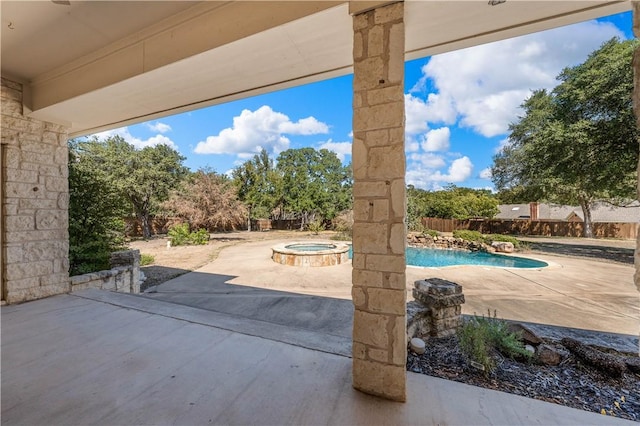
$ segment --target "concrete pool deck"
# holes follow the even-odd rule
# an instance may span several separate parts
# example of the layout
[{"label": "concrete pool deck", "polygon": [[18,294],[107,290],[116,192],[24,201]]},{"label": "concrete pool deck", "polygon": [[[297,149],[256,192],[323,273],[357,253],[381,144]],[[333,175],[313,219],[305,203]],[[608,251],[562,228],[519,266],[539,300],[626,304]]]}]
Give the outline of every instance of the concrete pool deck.
[{"label": "concrete pool deck", "polygon": [[[466,302],[462,307],[464,315],[486,314],[488,310],[505,319],[580,329],[628,335],[637,337],[640,330],[640,295],[633,283],[634,268],[630,265],[533,253],[523,255],[548,262],[551,266],[540,269],[517,269],[470,266],[439,268],[407,267],[407,288],[411,299],[410,289],[415,280],[433,277],[448,279],[463,286]],[[157,293],[146,295],[154,298],[216,311],[257,317],[265,321],[272,311],[282,321],[299,319],[302,328],[309,324],[331,333],[351,312],[350,302],[329,303],[331,299],[351,300],[351,263],[325,267],[295,267],[278,264],[271,260],[271,248],[279,241],[257,241],[225,248],[214,261],[200,269],[167,282],[157,287]],[[339,328],[335,334],[350,336],[350,326]],[[285,293],[276,296],[264,290],[277,290]],[[310,309],[316,303],[320,303],[317,309]]]}]

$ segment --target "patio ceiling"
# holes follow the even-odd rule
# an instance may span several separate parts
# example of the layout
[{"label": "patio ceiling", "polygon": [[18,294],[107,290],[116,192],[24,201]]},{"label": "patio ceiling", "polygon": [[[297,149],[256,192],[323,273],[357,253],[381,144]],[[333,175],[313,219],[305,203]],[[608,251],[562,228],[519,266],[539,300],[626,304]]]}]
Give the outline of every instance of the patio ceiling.
[{"label": "patio ceiling", "polygon": [[[349,12],[372,2],[319,1],[282,2],[212,1],[205,2],[163,1],[116,2],[114,1],[66,1],[1,1],[1,57],[2,75],[23,82],[25,86],[25,112],[36,118],[68,125],[72,136],[81,135],[342,75],[352,73],[352,22]],[[407,1],[405,9],[406,41],[405,47],[407,60],[480,44],[629,10],[630,1],[534,1],[512,0],[492,7],[486,0],[473,1]]]}]

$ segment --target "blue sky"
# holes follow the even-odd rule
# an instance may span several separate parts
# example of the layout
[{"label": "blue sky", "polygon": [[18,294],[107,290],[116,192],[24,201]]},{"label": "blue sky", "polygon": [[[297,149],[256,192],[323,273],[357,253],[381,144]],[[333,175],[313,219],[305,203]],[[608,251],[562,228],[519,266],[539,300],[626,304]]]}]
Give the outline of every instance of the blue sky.
[{"label": "blue sky", "polygon": [[[520,105],[534,89],[555,87],[555,76],[565,67],[583,62],[589,53],[612,37],[631,38],[631,12],[543,32],[407,62],[405,72],[407,183],[426,189],[439,189],[450,183],[475,188],[492,188],[489,171],[493,156],[508,140],[508,124],[517,120]],[[208,167],[220,173],[226,173],[265,147],[274,159],[278,153],[288,148],[312,147],[332,149],[347,164],[351,161],[352,79],[350,75],[176,115],[97,134],[100,139],[117,133],[138,148],[163,143],[174,147],[186,158],[185,165],[193,170]]]}]

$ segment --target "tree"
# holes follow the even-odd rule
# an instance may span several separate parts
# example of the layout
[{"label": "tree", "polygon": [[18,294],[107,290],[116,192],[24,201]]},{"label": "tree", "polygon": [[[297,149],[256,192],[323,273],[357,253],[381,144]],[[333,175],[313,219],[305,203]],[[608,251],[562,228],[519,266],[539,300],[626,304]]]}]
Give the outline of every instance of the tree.
[{"label": "tree", "polygon": [[408,219],[410,227],[415,229],[419,224],[422,217],[465,219],[481,217],[490,218],[498,213],[498,201],[489,190],[482,190],[458,187],[451,185],[440,191],[426,191],[410,185],[407,190],[408,210]]},{"label": "tree", "polygon": [[264,218],[269,217],[275,205],[276,189],[279,185],[279,177],[273,165],[273,160],[270,159],[266,150],[262,149],[259,154],[254,155],[253,159],[247,161],[232,171],[233,180],[237,188],[237,193],[238,197],[247,207],[248,212],[247,219],[247,229],[251,232],[251,219]]},{"label": "tree", "polygon": [[186,174],[188,169],[181,165],[185,158],[172,148],[166,145],[158,145],[137,150],[120,136],[114,136],[102,142],[95,139],[79,143],[79,147],[85,155],[92,157],[96,165],[104,169],[112,186],[130,201],[133,212],[141,222],[144,238],[151,238],[151,216],[155,208],[168,197],[170,190],[175,188]]},{"label": "tree", "polygon": [[343,166],[335,153],[326,149],[316,150],[312,148],[303,148],[299,149],[290,149],[283,152],[278,156],[276,167],[282,178],[278,200],[282,217],[289,214],[302,218],[301,229],[319,214],[324,219],[332,219],[340,212],[350,207],[352,196],[350,167]]},{"label": "tree", "polygon": [[522,105],[524,113],[517,122],[510,125],[509,145],[493,158],[492,176],[497,189],[521,198],[526,195],[533,199],[566,204],[580,204],[584,215],[584,237],[593,237],[591,207],[594,202],[605,201],[614,204],[621,204],[635,198],[635,188],[637,180],[638,142],[640,136],[632,106],[633,79],[632,54],[637,42],[612,39],[591,54],[583,64],[564,69],[558,77],[560,84],[551,92],[537,90]]},{"label": "tree", "polygon": [[127,213],[128,202],[116,189],[111,183],[108,174],[95,158],[85,154],[76,140],[69,140],[69,240],[70,274],[74,275],[108,269],[110,253],[121,248],[123,244],[124,228],[124,223],[122,219]]},{"label": "tree", "polygon": [[183,219],[194,229],[204,228],[210,231],[235,229],[243,225],[248,213],[237,197],[237,191],[232,182],[226,177],[207,170],[200,170],[191,175],[181,184],[179,189],[172,191],[167,201],[162,204],[163,208],[167,210],[170,215]]}]

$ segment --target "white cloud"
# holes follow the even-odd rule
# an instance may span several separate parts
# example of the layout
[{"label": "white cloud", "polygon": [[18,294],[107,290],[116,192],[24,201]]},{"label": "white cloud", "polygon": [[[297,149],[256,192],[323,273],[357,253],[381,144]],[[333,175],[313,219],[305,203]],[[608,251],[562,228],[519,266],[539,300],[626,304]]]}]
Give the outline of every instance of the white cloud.
[{"label": "white cloud", "polygon": [[425,89],[427,78],[432,80],[437,93],[430,93],[424,101],[409,93],[405,98],[407,117],[407,133],[425,132],[431,122],[440,122],[451,124],[452,117],[459,117],[461,126],[470,128],[488,138],[508,132],[508,124],[516,120],[520,105],[533,89],[552,88],[558,83],[555,78],[565,66],[577,64],[584,61],[589,53],[614,36],[625,38],[622,32],[612,24],[590,21],[569,26],[438,55],[431,58],[423,68],[423,77],[410,92],[414,93]]},{"label": "white cloud", "polygon": [[161,133],[161,134],[166,133],[172,130],[171,126],[167,124],[159,122],[154,122],[156,123],[146,123],[146,126],[152,131],[156,132]]},{"label": "white cloud", "polygon": [[132,145],[137,149],[142,149],[146,147],[151,147],[163,144],[168,146],[178,151],[177,145],[169,138],[163,135],[159,134],[144,140],[136,137],[130,134],[128,127],[123,127],[121,128],[115,129],[94,134],[99,140],[104,140],[113,136],[119,136]]},{"label": "white cloud", "polygon": [[[406,177],[406,182],[417,187],[435,190],[442,188],[442,183],[457,183],[462,182],[471,177],[473,170],[473,165],[471,161],[467,156],[463,156],[454,160],[450,165],[446,173],[443,173],[439,170],[434,170],[434,168],[442,167],[444,164],[434,167],[423,167],[423,165],[414,163],[411,168],[407,170]],[[433,165],[439,164],[435,162]]]},{"label": "white cloud", "polygon": [[448,170],[448,174],[442,175],[436,172],[436,176],[440,181],[447,182],[453,182],[451,183],[461,182],[467,179],[471,176],[473,169],[473,165],[471,161],[467,156],[464,156],[455,160],[454,160]]},{"label": "white cloud", "polygon": [[456,113],[451,102],[440,95],[432,93],[427,97],[426,101],[410,94],[405,94],[405,113],[406,117],[405,130],[407,134],[415,134],[427,131],[429,128],[428,123],[435,123],[454,124],[456,117]]},{"label": "white cloud", "polygon": [[344,162],[346,154],[347,155],[351,156],[352,150],[352,142],[333,142],[331,138],[328,141],[324,142],[319,145],[319,149],[326,149],[335,152],[340,161]]},{"label": "white cloud", "polygon": [[263,148],[272,153],[278,153],[288,148],[290,141],[285,135],[308,135],[329,133],[328,125],[312,117],[302,118],[296,122],[292,122],[287,115],[274,111],[270,107],[265,105],[255,111],[243,110],[239,116],[233,118],[233,127],[223,129],[218,135],[207,137],[205,141],[200,141],[194,151],[200,154],[243,154],[259,152]]},{"label": "white cloud", "polygon": [[405,134],[405,150],[407,153],[416,152],[420,150],[420,145],[415,139],[413,136]]},{"label": "white cloud", "polygon": [[482,170],[481,170],[479,174],[479,177],[482,179],[491,179],[492,177],[492,175],[491,168],[486,168]]},{"label": "white cloud", "polygon": [[418,154],[420,153],[414,153],[409,156],[409,159],[414,162],[418,163],[422,166],[429,169],[437,169],[445,166],[446,162],[442,156],[430,153]]},{"label": "white cloud", "polygon": [[444,127],[440,128],[431,130],[424,135],[424,138],[421,144],[422,149],[427,152],[442,151],[446,151],[449,149],[450,131],[448,127]]}]

